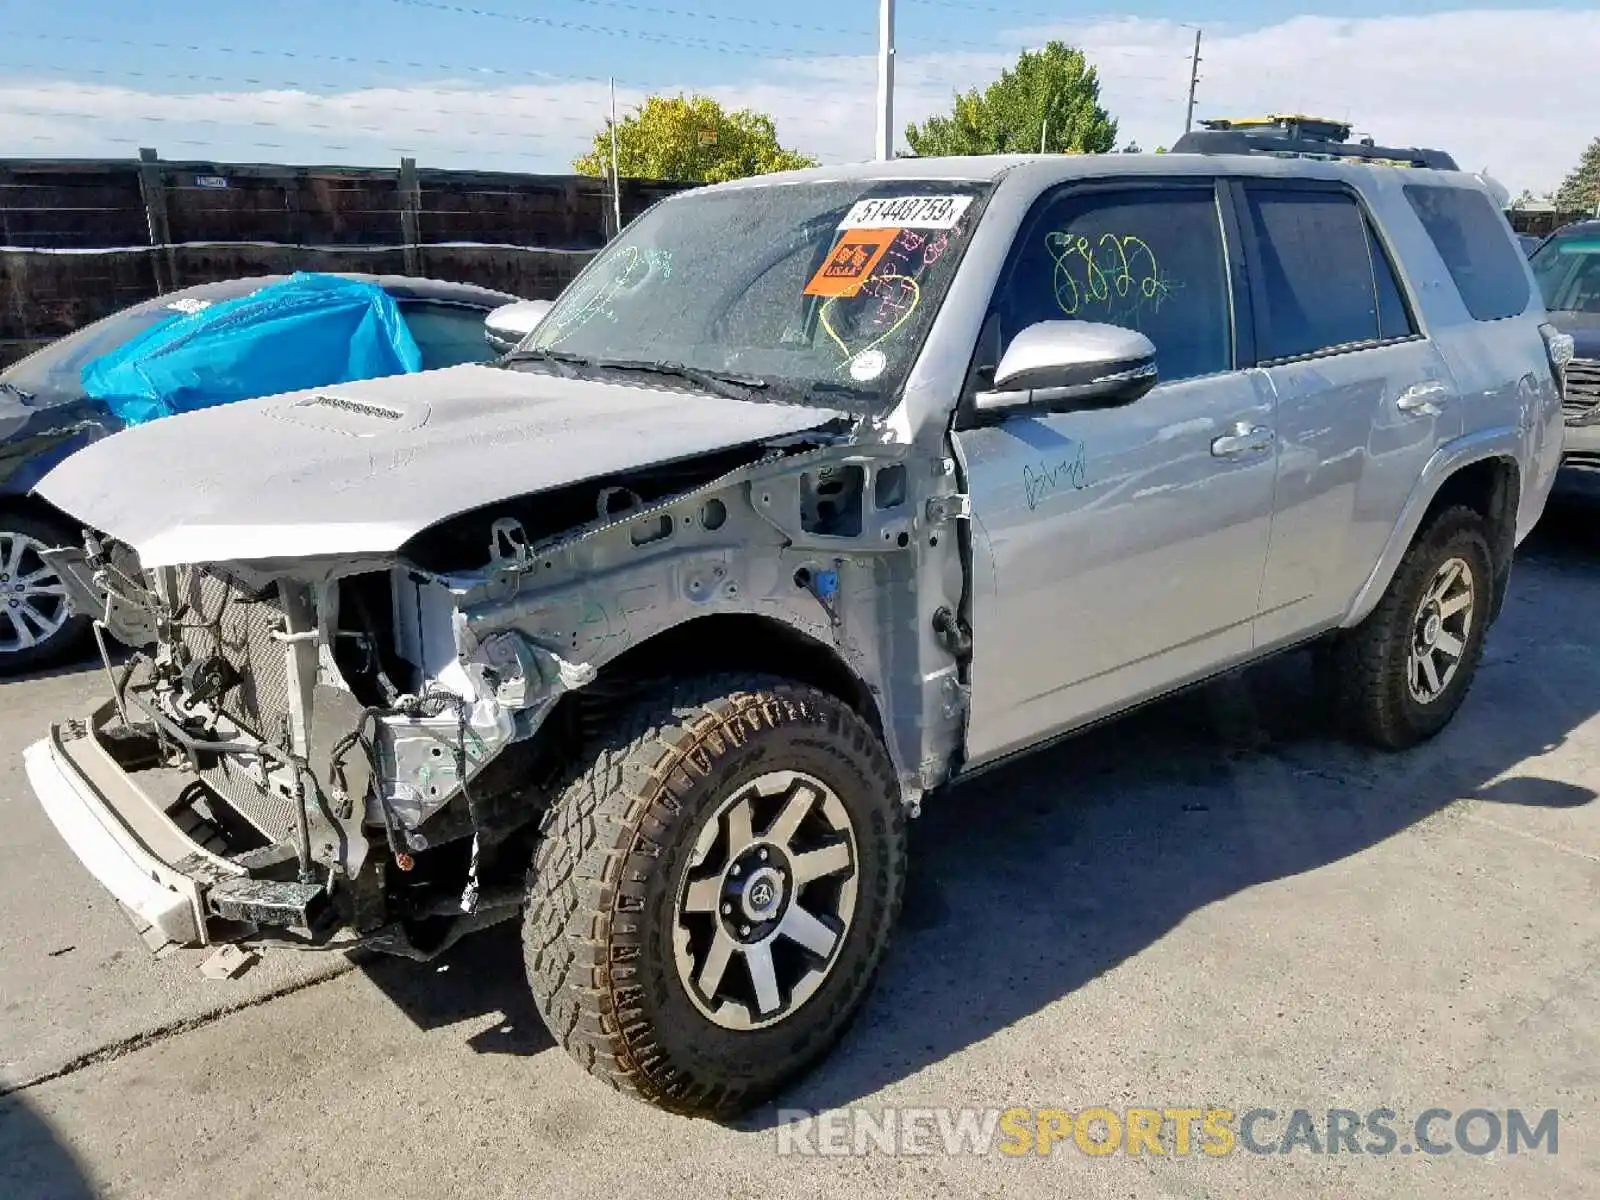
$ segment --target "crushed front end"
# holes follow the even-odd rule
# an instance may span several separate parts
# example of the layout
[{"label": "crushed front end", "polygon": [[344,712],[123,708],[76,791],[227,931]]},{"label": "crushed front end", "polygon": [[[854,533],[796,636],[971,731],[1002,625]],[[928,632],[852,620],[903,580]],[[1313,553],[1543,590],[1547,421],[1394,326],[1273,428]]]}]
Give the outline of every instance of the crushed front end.
[{"label": "crushed front end", "polygon": [[[34,789],[62,836],[132,915],[152,947],[277,936],[317,945],[376,944],[389,951],[426,956],[464,932],[511,913],[519,903],[527,850],[520,842],[538,805],[539,765],[529,735],[568,686],[586,681],[586,674],[512,632],[478,641],[467,631],[449,581],[401,565],[330,576],[303,566],[294,574],[258,575],[241,565],[163,568],[135,577],[101,562],[95,574],[126,629],[138,627],[149,640],[124,664],[106,663],[114,695],[28,750],[25,764]],[[501,753],[520,740],[523,753]]]}]

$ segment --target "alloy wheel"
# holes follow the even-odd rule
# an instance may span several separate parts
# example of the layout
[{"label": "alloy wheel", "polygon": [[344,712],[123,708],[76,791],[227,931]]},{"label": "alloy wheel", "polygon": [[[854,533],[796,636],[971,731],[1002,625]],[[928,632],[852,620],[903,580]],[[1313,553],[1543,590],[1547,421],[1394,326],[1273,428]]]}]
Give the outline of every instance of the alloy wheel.
[{"label": "alloy wheel", "polygon": [[695,1006],[719,1027],[749,1031],[773,1025],[794,1013],[821,987],[837,960],[855,911],[860,866],[855,831],[843,802],[828,786],[808,774],[785,771],[765,774],[735,791],[707,821],[699,834],[676,899],[673,930],[675,958],[680,980]]},{"label": "alloy wheel", "polygon": [[1431,704],[1443,694],[1457,673],[1469,640],[1475,608],[1475,580],[1470,566],[1462,558],[1452,557],[1441,566],[1423,595],[1412,624],[1412,635],[1407,657],[1407,681],[1412,698],[1422,705]]},{"label": "alloy wheel", "polygon": [[58,635],[73,616],[73,608],[61,576],[41,555],[51,547],[20,531],[0,529],[0,654],[13,654],[33,649]]}]

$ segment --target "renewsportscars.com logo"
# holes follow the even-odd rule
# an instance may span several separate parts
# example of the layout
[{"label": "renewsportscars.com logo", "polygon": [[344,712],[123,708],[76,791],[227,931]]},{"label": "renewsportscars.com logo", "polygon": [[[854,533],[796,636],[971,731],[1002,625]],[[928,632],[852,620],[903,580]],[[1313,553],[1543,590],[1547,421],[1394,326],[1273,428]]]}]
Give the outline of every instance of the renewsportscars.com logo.
[{"label": "renewsportscars.com logo", "polygon": [[822,1112],[784,1108],[778,1112],[777,1153],[787,1156],[918,1155],[1047,1155],[1063,1149],[1095,1157],[1117,1154],[1220,1157],[1243,1151],[1259,1155],[1408,1155],[1557,1153],[1559,1116],[1553,1108],[1529,1114],[1518,1108],[1429,1108],[1407,1119],[1386,1106],[1363,1111],[1345,1108],[1280,1110],[1263,1106],[1240,1110],[1216,1107],[1090,1107],[1077,1110],[1050,1108],[847,1108]]}]

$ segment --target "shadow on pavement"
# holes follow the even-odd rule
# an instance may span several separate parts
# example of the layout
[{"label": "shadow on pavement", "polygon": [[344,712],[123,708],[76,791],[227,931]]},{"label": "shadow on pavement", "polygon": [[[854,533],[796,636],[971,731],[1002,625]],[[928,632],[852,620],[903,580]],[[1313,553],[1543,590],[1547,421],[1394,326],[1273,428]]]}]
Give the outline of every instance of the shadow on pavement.
[{"label": "shadow on pavement", "polygon": [[[1333,714],[1313,685],[1308,654],[1286,656],[1233,679],[1157,705],[971,782],[930,805],[912,829],[910,881],[896,941],[874,992],[845,1042],[819,1069],[740,1127],[768,1128],[781,1106],[816,1111],[850,1104],[1015,1024],[1135,956],[1198,909],[1244,889],[1311,870],[1362,852],[1464,797],[1505,805],[1572,807],[1589,803],[1595,792],[1524,772],[1523,759],[1551,750],[1600,709],[1600,659],[1593,627],[1600,605],[1600,540],[1591,510],[1558,508],[1525,547],[1513,577],[1512,594],[1463,711],[1439,739],[1403,755],[1387,755],[1352,746],[1331,732]],[[1549,643],[1564,638],[1580,651],[1555,653]]]},{"label": "shadow on pavement", "polygon": [[422,963],[374,955],[359,967],[419,1029],[430,1030],[494,1015],[502,1018],[496,1025],[468,1037],[468,1044],[482,1054],[533,1055],[555,1044],[535,1008],[523,973],[520,922],[510,921],[467,937],[434,962]]},{"label": "shadow on pavement", "polygon": [[[1436,740],[1405,755],[1363,751],[1332,733],[1334,715],[1313,686],[1307,654],[1292,655],[1126,717],[967,784],[932,804],[912,829],[910,880],[896,942],[875,991],[843,1046],[774,1105],[739,1123],[744,1128],[769,1126],[779,1106],[819,1110],[851,1103],[1023,1020],[1145,949],[1198,909],[1248,887],[1312,870],[1366,850],[1463,797],[1512,806],[1571,807],[1589,803],[1594,791],[1516,771],[1522,761],[1556,747],[1600,709],[1600,659],[1592,627],[1600,607],[1600,531],[1591,508],[1557,506],[1520,554],[1507,608],[1491,636],[1477,682],[1456,722]],[[432,965],[381,959],[362,968],[420,1028],[434,1029],[498,1014],[502,1022],[468,1039],[482,1053],[531,1055],[553,1045],[525,988],[517,922],[470,937]],[[1554,652],[1551,643],[1563,638],[1580,652]]]},{"label": "shadow on pavement", "polygon": [[0,1099],[0,1195],[9,1200],[93,1200],[95,1194],[74,1154],[62,1141],[45,1119],[34,1111],[23,1095],[15,1094]]}]

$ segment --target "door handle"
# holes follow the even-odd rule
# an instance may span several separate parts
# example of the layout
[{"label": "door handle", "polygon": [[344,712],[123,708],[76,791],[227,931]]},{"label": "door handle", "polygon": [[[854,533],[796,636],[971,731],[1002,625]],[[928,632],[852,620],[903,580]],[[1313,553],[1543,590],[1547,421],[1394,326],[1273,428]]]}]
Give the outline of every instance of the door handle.
[{"label": "door handle", "polygon": [[1211,443],[1211,454],[1216,457],[1240,457],[1270,450],[1274,443],[1274,432],[1266,426],[1253,426],[1240,421],[1232,426],[1229,433],[1214,438]]},{"label": "door handle", "polygon": [[1396,400],[1396,406],[1401,412],[1419,415],[1435,416],[1439,414],[1441,405],[1446,402],[1450,394],[1449,389],[1442,384],[1434,383],[1423,383],[1413,385],[1405,389]]}]

